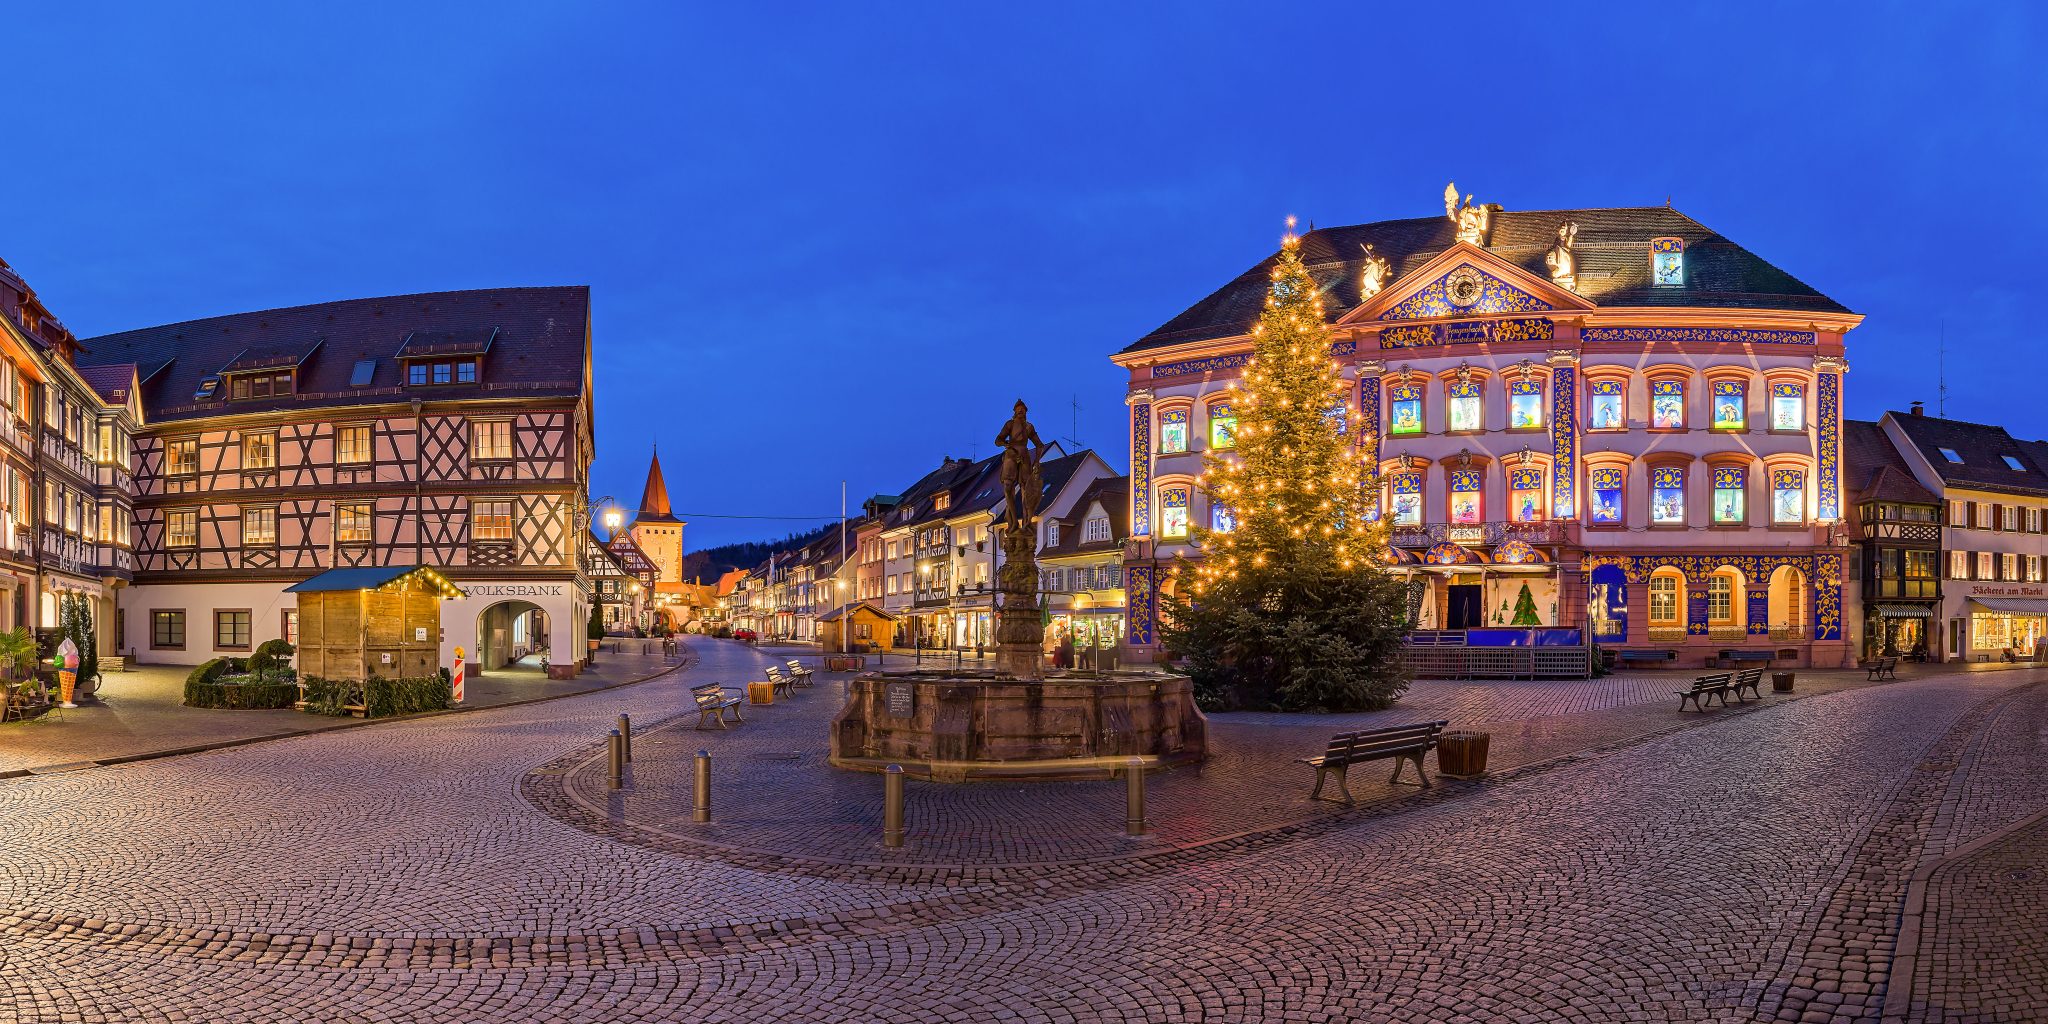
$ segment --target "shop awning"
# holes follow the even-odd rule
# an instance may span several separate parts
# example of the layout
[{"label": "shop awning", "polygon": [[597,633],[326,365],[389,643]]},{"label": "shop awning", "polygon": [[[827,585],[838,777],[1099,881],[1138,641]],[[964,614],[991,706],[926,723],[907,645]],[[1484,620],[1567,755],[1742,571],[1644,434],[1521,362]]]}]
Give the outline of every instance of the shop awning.
[{"label": "shop awning", "polygon": [[1885,618],[1918,618],[1929,619],[1934,617],[1931,606],[1919,604],[1880,604],[1875,607],[1879,616]]},{"label": "shop awning", "polygon": [[1971,598],[1971,603],[1990,612],[2043,616],[2048,616],[2048,599],[2004,598],[1986,598]]}]

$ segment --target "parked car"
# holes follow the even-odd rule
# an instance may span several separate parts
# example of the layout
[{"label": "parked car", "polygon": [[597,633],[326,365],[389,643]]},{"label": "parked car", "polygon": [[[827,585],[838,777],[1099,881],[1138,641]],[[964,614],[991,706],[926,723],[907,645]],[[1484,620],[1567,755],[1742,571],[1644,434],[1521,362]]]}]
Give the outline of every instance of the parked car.
[{"label": "parked car", "polygon": [[741,628],[733,630],[731,634],[733,639],[749,642],[755,642],[759,640],[759,635],[755,630]]}]

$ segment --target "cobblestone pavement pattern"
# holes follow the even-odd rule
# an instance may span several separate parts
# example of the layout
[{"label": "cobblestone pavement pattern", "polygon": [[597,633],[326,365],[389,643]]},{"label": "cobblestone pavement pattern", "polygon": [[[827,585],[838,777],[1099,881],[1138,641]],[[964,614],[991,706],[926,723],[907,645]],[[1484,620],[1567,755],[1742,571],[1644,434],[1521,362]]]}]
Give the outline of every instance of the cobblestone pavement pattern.
[{"label": "cobblestone pavement pattern", "polygon": [[[2004,921],[2008,968],[2037,973],[1958,986],[1969,966],[1923,953],[1912,1019],[2041,1019],[2041,962],[2023,943],[2042,926],[2039,832],[2024,832],[2040,794],[2001,758],[2040,758],[2040,735],[2021,735],[2048,695],[2029,673],[1935,677],[1820,694],[1539,763],[1483,786],[1442,786],[1427,797],[1205,843],[1063,865],[963,866],[917,861],[860,863],[604,837],[600,823],[561,821],[529,801],[535,767],[565,761],[623,709],[648,722],[679,707],[691,680],[748,675],[757,652],[699,641],[699,667],[632,688],[543,704],[342,731],[114,768],[0,782],[0,1021],[201,1020],[324,1021],[1057,1021],[1265,1020],[1590,1021],[1877,1020],[1882,1011],[1902,893],[1925,856],[1966,854],[1930,883],[1924,945],[1940,945],[1947,920]],[[1993,905],[1976,892],[1981,873],[2033,873]],[[2033,747],[1993,752],[1998,736]]]}]

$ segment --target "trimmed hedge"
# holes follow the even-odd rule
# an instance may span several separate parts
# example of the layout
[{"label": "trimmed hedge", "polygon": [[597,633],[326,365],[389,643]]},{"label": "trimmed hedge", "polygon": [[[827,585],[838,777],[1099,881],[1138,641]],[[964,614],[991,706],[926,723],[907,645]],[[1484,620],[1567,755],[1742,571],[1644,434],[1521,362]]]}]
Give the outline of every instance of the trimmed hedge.
[{"label": "trimmed hedge", "polygon": [[185,681],[182,704],[192,708],[245,710],[291,708],[298,698],[298,688],[290,681],[221,681],[223,676],[245,670],[239,659],[217,658],[208,661],[194,668]]},{"label": "trimmed hedge", "polygon": [[379,678],[366,681],[338,680],[308,677],[304,680],[305,708],[307,713],[339,717],[349,714],[347,706],[359,704],[366,708],[366,717],[373,718],[445,709],[452,705],[452,690],[449,680],[438,677]]}]

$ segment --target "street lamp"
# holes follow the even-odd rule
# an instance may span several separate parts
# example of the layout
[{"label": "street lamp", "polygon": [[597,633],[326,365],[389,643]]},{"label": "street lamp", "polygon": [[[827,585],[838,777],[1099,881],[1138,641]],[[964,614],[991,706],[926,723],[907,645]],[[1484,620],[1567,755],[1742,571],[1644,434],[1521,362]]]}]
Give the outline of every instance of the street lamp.
[{"label": "street lamp", "polygon": [[613,505],[603,513],[603,520],[608,530],[607,545],[615,541],[623,519],[622,511]]}]

